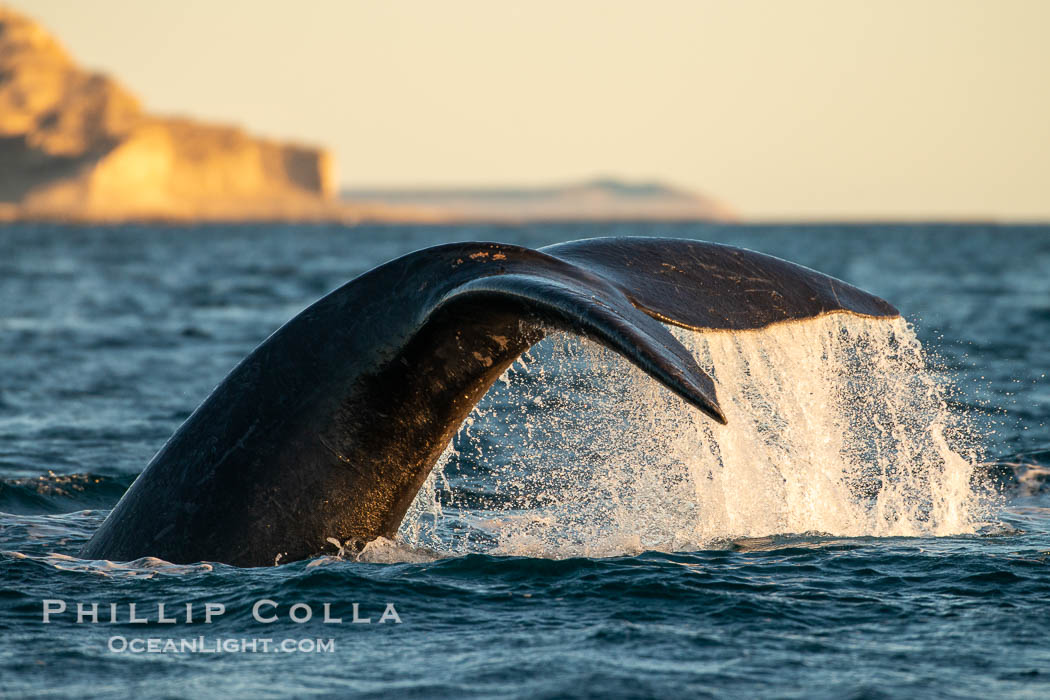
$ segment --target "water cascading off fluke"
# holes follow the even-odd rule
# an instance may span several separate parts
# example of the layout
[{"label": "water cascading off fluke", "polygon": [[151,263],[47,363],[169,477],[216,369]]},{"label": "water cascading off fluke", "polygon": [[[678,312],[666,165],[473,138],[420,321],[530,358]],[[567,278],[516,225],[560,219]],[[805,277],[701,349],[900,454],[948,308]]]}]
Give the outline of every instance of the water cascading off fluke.
[{"label": "water cascading off fluke", "polygon": [[[622,358],[595,345],[562,335],[544,342],[514,366],[480,404],[418,497],[400,533],[409,542],[434,548],[537,556],[618,555],[649,549],[688,551],[722,545],[736,538],[813,533],[840,536],[930,536],[972,533],[980,526],[988,499],[973,485],[979,440],[968,418],[950,409],[945,399],[952,387],[932,369],[913,330],[904,319],[871,319],[843,312],[746,332],[673,332],[714,380],[729,425],[717,425],[656,384]],[[440,493],[451,505],[443,510],[435,500]]]}]

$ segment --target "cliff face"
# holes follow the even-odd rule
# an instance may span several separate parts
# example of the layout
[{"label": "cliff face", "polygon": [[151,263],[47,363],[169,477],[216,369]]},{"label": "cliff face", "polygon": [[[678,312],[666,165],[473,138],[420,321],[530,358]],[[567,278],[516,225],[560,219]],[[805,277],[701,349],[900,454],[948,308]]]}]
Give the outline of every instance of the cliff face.
[{"label": "cliff face", "polygon": [[329,218],[340,213],[333,199],[335,191],[334,162],[325,150],[253,138],[235,127],[209,125],[187,120],[152,116],[144,112],[135,97],[109,77],[80,69],[53,38],[33,21],[0,6],[0,211],[22,217],[103,220],[135,218],[182,219]]}]

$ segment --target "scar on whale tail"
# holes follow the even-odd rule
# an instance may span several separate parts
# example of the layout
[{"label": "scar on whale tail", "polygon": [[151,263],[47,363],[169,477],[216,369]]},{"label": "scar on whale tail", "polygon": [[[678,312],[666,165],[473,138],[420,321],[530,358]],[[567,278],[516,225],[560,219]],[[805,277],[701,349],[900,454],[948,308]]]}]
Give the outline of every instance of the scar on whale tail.
[{"label": "scar on whale tail", "polygon": [[281,327],[239,363],[158,452],[82,550],[81,557],[126,560],[152,555],[178,564],[205,560],[255,567],[301,559],[324,552],[328,538],[361,544],[380,536],[393,537],[414,497],[465,417],[507,367],[552,328],[579,333],[616,351],[714,420],[725,423],[712,380],[663,324],[699,330],[745,330],[837,312],[889,318],[900,315],[889,303],[831,277],[773,257],[733,247],[695,241],[647,238],[605,238],[564,243],[536,250],[497,243],[457,243],[425,249],[381,265],[328,294]]}]

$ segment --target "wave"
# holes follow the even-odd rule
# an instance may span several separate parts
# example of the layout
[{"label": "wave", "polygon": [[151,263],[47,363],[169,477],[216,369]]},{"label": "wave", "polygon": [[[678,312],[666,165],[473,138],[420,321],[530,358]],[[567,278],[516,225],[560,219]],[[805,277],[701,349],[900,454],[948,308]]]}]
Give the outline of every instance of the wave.
[{"label": "wave", "polygon": [[1007,455],[996,460],[987,462],[981,465],[985,478],[992,482],[1003,492],[1016,497],[1032,496],[1050,491],[1050,446],[1043,446]]},{"label": "wave", "polygon": [[35,477],[9,479],[0,481],[0,512],[15,514],[48,514],[72,512],[78,510],[111,508],[134,480],[134,476],[106,476],[83,473],[61,475],[50,472],[46,475]]}]

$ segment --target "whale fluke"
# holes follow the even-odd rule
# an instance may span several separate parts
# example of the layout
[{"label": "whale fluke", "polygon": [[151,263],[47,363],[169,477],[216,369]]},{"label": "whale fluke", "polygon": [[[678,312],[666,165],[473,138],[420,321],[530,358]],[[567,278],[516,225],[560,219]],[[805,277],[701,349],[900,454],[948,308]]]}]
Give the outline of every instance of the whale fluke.
[{"label": "whale fluke", "polygon": [[269,565],[305,558],[329,549],[328,538],[360,545],[379,536],[393,537],[419,488],[466,416],[505,369],[552,328],[582,334],[620,353],[679,396],[723,424],[713,381],[663,324],[702,330],[744,330],[836,312],[895,318],[899,313],[885,301],[830,277],[760,253],[704,242],[648,238],[611,238],[571,242],[536,250],[498,243],[449,244],[415,252],[375,268],[330,293],[277,330],[239,364],[162,447],[82,550],[81,557],[125,560],[152,555],[178,564],[206,560],[245,566]]},{"label": "whale fluke", "polygon": [[664,322],[695,330],[751,330],[790,320],[800,320],[834,312],[849,312],[864,316],[894,318],[900,313],[884,300],[834,278],[774,257],[735,247],[698,241],[654,238],[602,238],[569,242],[547,247],[544,251],[561,259],[583,266],[608,280],[625,292],[636,306]]}]

